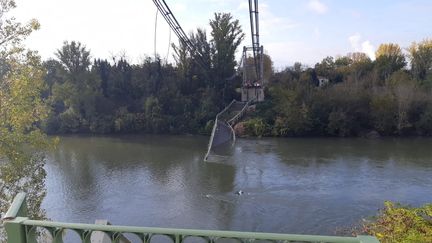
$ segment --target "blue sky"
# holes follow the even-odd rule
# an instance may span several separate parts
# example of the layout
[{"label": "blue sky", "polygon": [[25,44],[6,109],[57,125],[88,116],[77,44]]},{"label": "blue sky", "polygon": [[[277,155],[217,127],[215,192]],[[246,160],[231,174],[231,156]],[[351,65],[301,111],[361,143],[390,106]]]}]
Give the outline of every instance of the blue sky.
[{"label": "blue sky", "polygon": [[[277,68],[282,68],[298,61],[312,66],[327,56],[344,55],[349,52],[358,51],[365,52],[373,58],[375,49],[382,43],[393,42],[407,48],[412,42],[432,37],[432,0],[427,0],[271,0],[259,0],[261,41]],[[41,23],[41,29],[30,37],[26,44],[31,48],[38,50],[44,59],[52,57],[56,49],[60,48],[64,40],[77,40],[85,44],[92,51],[92,56],[106,58],[125,54],[131,62],[138,62],[147,55],[154,55],[154,27],[156,8],[151,0],[43,0],[39,1],[29,0],[17,0],[18,7],[13,14],[20,20],[25,21],[36,17]],[[215,12],[230,12],[239,19],[247,35],[244,45],[250,45],[248,10],[248,2],[243,0],[166,0],[184,29],[188,32],[199,27],[208,29],[208,22]],[[164,58],[168,53],[169,28],[159,14],[156,50]],[[177,41],[173,34],[172,41]]]}]

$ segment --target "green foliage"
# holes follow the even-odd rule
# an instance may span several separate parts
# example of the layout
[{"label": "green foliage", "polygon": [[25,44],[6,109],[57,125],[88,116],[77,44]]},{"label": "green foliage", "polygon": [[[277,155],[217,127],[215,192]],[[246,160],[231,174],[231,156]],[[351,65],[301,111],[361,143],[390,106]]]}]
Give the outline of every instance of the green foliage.
[{"label": "green foliage", "polygon": [[243,122],[243,125],[245,129],[245,135],[252,136],[260,137],[265,136],[268,134],[268,127],[263,120],[264,119],[258,118],[253,118]]},{"label": "green foliage", "polygon": [[96,117],[90,122],[89,126],[89,130],[91,133],[100,134],[104,134],[109,133],[114,130],[113,126],[115,125],[113,123],[112,125],[113,117],[110,115],[103,115]]},{"label": "green foliage", "polygon": [[394,96],[390,93],[378,92],[372,95],[370,104],[371,108],[371,112],[372,124],[375,130],[381,134],[386,135],[392,135],[396,128],[396,122],[395,124],[396,114],[397,109]]},{"label": "green foliage", "polygon": [[79,132],[80,130],[80,115],[72,108],[68,108],[67,110],[59,115],[59,121],[60,125],[59,130],[60,133],[75,132]]},{"label": "green foliage", "polygon": [[432,134],[432,106],[430,103],[425,110],[421,114],[419,119],[416,123],[416,127],[418,131],[419,134],[427,135],[431,136]]},{"label": "green foliage", "polygon": [[41,67],[39,58],[28,53],[26,60],[19,60],[10,59],[8,60],[12,68],[4,78],[0,79],[0,114],[1,118],[0,123],[0,199],[0,211],[5,212],[9,204],[8,204],[18,192],[23,191],[28,193],[29,201],[33,203],[30,209],[30,215],[39,218],[43,217],[43,211],[39,208],[45,193],[44,185],[45,173],[43,168],[44,164],[44,158],[41,152],[49,146],[49,141],[38,127],[38,123],[45,119],[47,110],[40,97],[43,86],[43,70]]},{"label": "green foliage", "polygon": [[[363,53],[350,53],[346,56],[337,58],[327,57],[315,65],[315,69],[306,69],[299,63],[273,75],[268,86],[266,108],[257,110],[259,118],[263,119],[271,127],[273,135],[282,136],[365,136],[370,132],[377,132],[381,135],[431,135],[430,110],[432,103],[429,86],[425,84],[429,81],[412,79],[415,75],[415,70],[405,70],[405,57],[397,44],[383,44],[377,52],[378,59],[373,61]],[[317,75],[330,79],[330,84],[318,88]],[[425,51],[428,42],[425,42],[415,48]]]},{"label": "green foliage", "polygon": [[145,104],[145,111],[147,126],[147,128],[155,133],[159,133],[163,131],[163,129],[166,129],[166,125],[163,123],[165,122],[162,115],[162,108],[159,102],[158,98],[156,98],[152,96],[151,96],[146,99]]},{"label": "green foliage", "polygon": [[[209,41],[204,30],[198,29],[190,38],[201,54],[191,53],[184,45],[174,46],[177,67],[163,63],[158,58],[154,59],[146,58],[141,64],[133,65],[127,62],[124,58],[114,59],[114,64],[97,58],[91,66],[90,53],[84,45],[76,41],[66,42],[56,53],[57,60],[48,60],[43,64],[47,71],[45,78],[46,88],[43,93],[51,108],[48,119],[42,124],[47,133],[77,133],[81,132],[102,133],[118,132],[175,133],[191,133],[204,132],[206,124],[230,101],[239,95],[234,91],[240,82],[227,82],[227,78],[233,75],[236,66],[235,53],[244,36],[238,21],[229,14],[219,13],[210,22],[211,32]],[[198,58],[203,66],[197,65]]]},{"label": "green foliage", "polygon": [[142,130],[145,125],[142,123],[144,123],[143,119],[139,119],[141,114],[129,113],[125,107],[121,107],[117,112],[116,117],[114,121],[114,126],[115,132],[120,132],[127,133],[134,132]]},{"label": "green foliage", "polygon": [[351,129],[350,124],[351,120],[345,112],[340,110],[338,111],[332,111],[329,115],[327,129],[327,131],[330,135],[339,136],[343,137],[351,135]]},{"label": "green foliage", "polygon": [[370,222],[363,225],[363,232],[369,234],[376,236],[382,243],[391,243],[395,242],[402,243],[415,243],[432,242],[432,204],[426,205],[422,207],[416,208],[398,205],[391,202],[385,202],[385,207],[373,222]]},{"label": "green foliage", "polygon": [[[230,101],[238,96],[234,89],[239,86],[238,80],[227,83],[225,76],[234,71],[235,62],[234,52],[243,35],[238,24],[230,15],[216,14],[215,19],[211,21],[212,39],[208,40],[204,30],[199,30],[190,37],[203,56],[198,57],[196,53],[190,53],[183,44],[175,47],[177,66],[162,64],[160,60],[147,58],[140,65],[132,65],[122,58],[112,63],[105,60],[94,60],[91,68],[89,58],[90,54],[83,45],[77,42],[67,42],[58,52],[59,60],[50,60],[44,63],[47,73],[45,77],[46,87],[44,94],[51,107],[48,118],[43,124],[46,131],[53,133],[66,133],[89,132],[93,133],[128,132],[165,133],[207,133],[211,130],[208,122]],[[269,82],[266,88],[266,102],[257,106],[257,118],[265,124],[265,132],[277,136],[362,136],[374,131],[382,135],[431,135],[429,112],[425,109],[432,104],[429,92],[427,75],[425,80],[415,79],[415,70],[404,70],[405,58],[396,44],[383,44],[377,52],[378,59],[373,61],[363,53],[353,53],[337,58],[327,57],[313,68],[307,68],[300,63],[281,71],[268,74]],[[318,87],[318,75],[329,79],[331,83],[323,87]],[[423,44],[413,49],[426,53],[427,45]],[[195,60],[202,57],[207,68],[203,69]],[[254,128],[249,133],[259,136],[264,134]],[[228,30],[235,32],[226,36]],[[83,60],[79,64],[72,60]],[[423,58],[426,54],[418,55]]]},{"label": "green foliage", "polygon": [[235,53],[244,38],[245,35],[242,30],[240,25],[239,20],[233,20],[233,16],[228,13],[215,13],[214,19],[210,21],[211,33],[212,38],[210,45],[212,48],[212,63],[214,67],[215,78],[217,83],[216,88],[221,89],[225,83],[225,79],[233,75],[235,66],[236,66]]},{"label": "green foliage", "polygon": [[375,67],[381,79],[388,79],[391,74],[403,68],[406,64],[405,57],[399,45],[391,43],[387,44],[381,44],[376,52],[376,56]]},{"label": "green foliage", "polygon": [[[291,83],[287,80],[280,80],[279,83],[269,89],[270,96],[273,100],[273,110],[275,114],[273,133],[278,136],[285,136],[289,135],[294,136],[306,134],[311,129],[312,121],[310,115],[310,109],[306,103],[309,102],[311,88],[314,86],[314,76],[307,72],[303,72]],[[291,76],[294,77],[298,75],[294,74]]]},{"label": "green foliage", "polygon": [[64,66],[69,73],[71,78],[76,82],[83,81],[79,79],[79,75],[83,73],[87,70],[90,65],[90,53],[81,43],[73,41],[70,43],[65,41],[62,48],[57,51],[56,55],[60,61]]},{"label": "green foliage", "polygon": [[415,79],[422,81],[429,79],[432,72],[432,39],[426,39],[418,43],[413,43],[408,49],[409,53],[409,57],[411,61],[411,67],[412,73]]},{"label": "green foliage", "polygon": [[22,23],[16,21],[15,17],[9,17],[8,13],[13,9],[16,8],[16,4],[14,0],[0,0],[0,57],[1,63],[5,64],[4,60],[14,55],[22,54],[24,48],[22,42],[35,30],[39,29],[40,25],[37,20],[33,19],[28,22],[28,23],[23,25]]},{"label": "green foliage", "polygon": [[[174,45],[176,66],[162,62],[159,58],[146,58],[141,64],[130,64],[123,58],[113,58],[113,62],[97,59],[92,61],[90,52],[84,45],[76,41],[66,42],[56,53],[57,60],[48,60],[43,65],[45,69],[45,87],[42,96],[50,106],[48,117],[41,124],[47,133],[129,133],[134,132],[157,133],[195,133],[208,134],[211,129],[210,122],[219,111],[233,99],[239,99],[239,93],[235,90],[241,86],[241,79],[227,80],[234,73],[236,64],[235,53],[245,36],[238,21],[230,14],[216,13],[210,23],[211,32],[209,37],[202,28],[189,36],[197,52],[191,52],[184,44]],[[265,56],[266,75],[266,102],[257,105],[255,120],[248,121],[250,133],[259,136],[270,134],[277,136],[362,136],[371,132],[377,132],[382,135],[431,135],[430,115],[432,79],[430,63],[430,39],[409,47],[411,70],[405,69],[407,59],[397,44],[381,44],[377,51],[377,59],[373,62],[365,53],[355,52],[339,57],[326,57],[312,69],[298,63],[279,72],[272,71],[271,57]],[[319,77],[329,79],[329,84],[319,88]],[[11,68],[9,64],[0,70],[7,70]],[[246,58],[245,62],[251,62],[252,58]]]},{"label": "green foliage", "polygon": [[[16,6],[13,0],[0,0],[0,122],[0,212],[6,212],[12,200],[18,192],[27,192],[29,207],[28,212],[30,217],[37,219],[44,218],[44,212],[40,207],[46,192],[44,185],[46,173],[44,169],[44,158],[43,151],[49,147],[51,143],[40,129],[41,122],[47,118],[47,107],[41,98],[44,87],[43,79],[45,72],[41,64],[40,58],[32,52],[24,49],[22,42],[33,30],[38,29],[39,24],[34,20],[24,26],[13,18],[9,18],[8,12]],[[4,234],[0,231],[0,241],[4,241]]]}]

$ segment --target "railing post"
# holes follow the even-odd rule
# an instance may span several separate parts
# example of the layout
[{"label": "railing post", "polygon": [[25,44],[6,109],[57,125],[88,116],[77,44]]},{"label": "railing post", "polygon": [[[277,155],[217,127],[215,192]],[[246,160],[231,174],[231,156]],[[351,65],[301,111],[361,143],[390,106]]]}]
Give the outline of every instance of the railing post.
[{"label": "railing post", "polygon": [[181,243],[182,241],[182,236],[178,234],[175,235],[175,239],[174,243]]},{"label": "railing post", "polygon": [[8,211],[5,215],[3,219],[6,232],[7,236],[7,243],[27,243],[26,236],[25,226],[21,222],[25,220],[27,215],[26,197],[25,193],[18,193],[15,197]]},{"label": "railing post", "polygon": [[10,243],[27,243],[26,238],[25,226],[21,224],[21,222],[16,219],[10,221],[8,220],[4,222],[4,226],[7,234],[7,242]]}]

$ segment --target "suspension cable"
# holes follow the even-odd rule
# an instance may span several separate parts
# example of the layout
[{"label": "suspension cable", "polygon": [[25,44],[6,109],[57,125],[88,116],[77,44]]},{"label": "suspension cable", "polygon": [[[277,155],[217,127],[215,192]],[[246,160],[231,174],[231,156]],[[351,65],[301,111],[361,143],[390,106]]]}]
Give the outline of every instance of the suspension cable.
[{"label": "suspension cable", "polygon": [[157,30],[158,14],[159,10],[157,9],[156,8],[155,20],[154,35],[154,56],[156,62],[157,56]]},{"label": "suspension cable", "polygon": [[167,59],[168,60],[171,44],[171,27],[169,30],[169,38],[168,45],[167,54],[165,60],[166,65],[168,63]]},{"label": "suspension cable", "polygon": [[198,57],[196,60],[194,57],[194,61],[203,68],[207,68],[207,63],[204,58],[203,55],[190,40],[189,38],[181,27],[174,15],[166,3],[165,0],[153,0],[154,3],[171,28],[172,30],[177,36],[180,42],[182,42],[190,52],[192,54]]}]

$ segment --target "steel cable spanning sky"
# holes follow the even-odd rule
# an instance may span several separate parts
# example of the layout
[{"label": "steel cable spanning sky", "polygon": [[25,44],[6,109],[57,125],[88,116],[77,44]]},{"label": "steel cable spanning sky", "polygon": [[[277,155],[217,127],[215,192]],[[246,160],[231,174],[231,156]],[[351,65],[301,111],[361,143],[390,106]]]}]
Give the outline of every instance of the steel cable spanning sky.
[{"label": "steel cable spanning sky", "polygon": [[[265,48],[274,63],[277,71],[298,62],[311,66],[328,56],[345,55],[350,52],[363,51],[372,57],[375,51],[381,43],[396,43],[405,49],[414,41],[418,42],[431,37],[430,26],[432,19],[432,0],[413,0],[409,1],[399,0],[387,1],[365,0],[361,1],[325,0],[259,0],[259,8],[260,42],[265,43]],[[11,14],[24,24],[34,17],[41,23],[41,29],[32,33],[25,43],[28,48],[38,51],[44,60],[55,57],[56,50],[61,47],[64,41],[78,41],[84,44],[91,52],[92,57],[111,60],[113,56],[125,54],[130,62],[138,64],[154,52],[153,41],[154,15],[156,7],[152,1],[125,0],[120,2],[113,0],[96,1],[78,0],[46,0],[42,1],[16,0],[17,7]],[[214,12],[231,12],[245,29],[249,30],[250,19],[248,1],[244,0],[165,0],[186,32],[200,28],[209,30],[208,21]],[[165,20],[158,23],[158,53],[165,53],[169,37],[169,27]],[[247,37],[242,45],[250,45],[250,31],[246,31]],[[176,42],[177,36],[173,36],[172,41]],[[175,61],[170,55],[169,62]],[[241,58],[239,52],[236,58]]]},{"label": "steel cable spanning sky", "polygon": [[[167,22],[170,27],[178,37],[179,41],[183,43],[191,53],[196,54],[198,57],[197,63],[201,65],[202,67],[206,67],[203,56],[204,56],[193,44],[189,38],[186,34],[169,7],[164,0],[153,0],[154,3],[159,11]],[[251,29],[252,45],[251,47],[253,52],[255,71],[257,77],[261,77],[262,67],[261,68],[262,62],[261,63],[262,53],[262,48],[259,41],[259,21],[258,0],[249,0],[249,4],[250,24]],[[155,49],[156,51],[156,38],[155,41]],[[241,63],[245,60],[241,60],[240,63]],[[155,29],[155,36],[156,34],[156,27]],[[157,20],[157,14],[156,16],[156,22]]]}]

